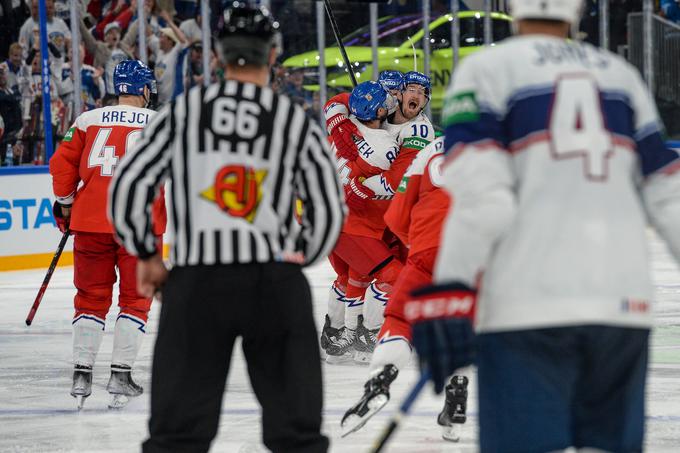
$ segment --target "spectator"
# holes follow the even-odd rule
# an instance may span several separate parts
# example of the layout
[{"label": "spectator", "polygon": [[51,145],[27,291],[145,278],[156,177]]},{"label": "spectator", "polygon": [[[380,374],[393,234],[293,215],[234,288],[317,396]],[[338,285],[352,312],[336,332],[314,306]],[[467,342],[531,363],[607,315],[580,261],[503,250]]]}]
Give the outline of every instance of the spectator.
[{"label": "spectator", "polygon": [[23,0],[0,0],[0,57],[3,58],[8,54],[10,44],[17,41],[20,26],[24,21],[29,11],[28,7]]},{"label": "spectator", "polygon": [[5,166],[5,151],[8,144],[14,145],[18,134],[22,127],[21,108],[21,94],[18,90],[11,87],[8,82],[8,74],[7,65],[3,63],[0,66],[0,116],[4,121],[4,133],[0,142],[0,155]]},{"label": "spectator", "polygon": [[202,20],[201,15],[200,8],[196,7],[192,18],[185,20],[181,23],[179,27],[185,35],[189,42],[194,42],[198,41],[202,39],[202,32],[201,28]]},{"label": "spectator", "polygon": [[60,94],[64,102],[71,107],[71,111],[73,111],[74,98],[75,94],[73,67],[80,67],[81,83],[81,90],[80,97],[82,101],[82,112],[101,106],[101,100],[105,92],[104,82],[102,76],[104,71],[101,68],[97,69],[89,65],[84,64],[85,50],[83,44],[80,45],[80,63],[74,66],[71,52],[69,52],[69,59],[70,63],[63,65],[62,72]]},{"label": "spectator", "polygon": [[186,41],[185,35],[174,23],[166,11],[161,11],[161,17],[168,23],[169,27],[161,28],[157,47],[152,49],[156,57],[154,70],[158,88],[158,101],[161,105],[170,101],[174,92],[176,67],[177,67],[178,57]]},{"label": "spectator", "polygon": [[[150,45],[154,40],[150,38],[159,32],[160,28],[167,26],[166,22],[160,15],[161,11],[156,4],[155,0],[144,0],[144,15],[146,22],[146,29],[147,45]],[[127,49],[128,52],[136,54],[135,56],[138,56],[138,39],[139,33],[138,29],[139,25],[136,15],[136,9],[134,10],[135,16],[126,33],[123,38],[122,42],[123,48]]]},{"label": "spectator", "polygon": [[19,80],[25,73],[28,70],[23,60],[23,51],[21,46],[17,41],[9,46],[9,57],[5,62],[7,69],[8,84],[12,88],[17,88],[18,91]]},{"label": "spectator", "polygon": [[[70,46],[71,34],[69,28],[63,20],[54,16],[55,12],[54,0],[45,0],[46,5],[47,25],[47,33],[49,42],[55,45],[61,54],[64,55],[66,46]],[[38,11],[38,0],[32,0],[31,7],[31,17],[26,20],[20,29],[19,38],[19,43],[23,46],[25,56],[36,45],[33,30],[38,28],[39,24]]]},{"label": "spectator", "polygon": [[661,9],[665,17],[669,20],[676,23],[680,24],[680,6],[677,0],[660,0]]},{"label": "spectator", "polygon": [[115,4],[109,11],[97,24],[92,32],[93,36],[99,40],[103,40],[105,33],[105,29],[110,23],[117,22],[119,25],[121,30],[121,34],[125,33],[133,18],[136,14],[137,2],[136,0],[131,0],[129,3],[124,0],[116,0]]},{"label": "spectator", "polygon": [[[203,84],[204,79],[203,56],[203,46],[201,41],[197,41],[190,46],[181,51],[178,60],[173,98],[181,94],[193,86]],[[216,77],[219,62],[214,52],[211,51],[209,62],[210,78],[211,84],[219,79]]]},{"label": "spectator", "polygon": [[289,74],[284,86],[284,93],[288,96],[295,102],[301,105],[305,111],[311,108],[313,101],[311,93],[303,88],[304,76],[302,70],[296,69]]},{"label": "spectator", "polygon": [[[199,10],[196,0],[175,0],[174,2],[176,11],[177,13],[177,17],[181,20],[189,19],[195,16],[197,10]],[[187,36],[188,40],[193,42],[193,39],[183,30]]]},{"label": "spectator", "polygon": [[96,68],[104,68],[105,93],[109,95],[114,95],[115,91],[113,85],[113,72],[117,64],[125,60],[132,58],[130,54],[125,51],[120,41],[121,31],[119,24],[116,22],[111,22],[105,28],[104,35],[105,43],[96,41],[81,19],[80,28],[83,41],[88,52],[94,54],[93,66]]}]

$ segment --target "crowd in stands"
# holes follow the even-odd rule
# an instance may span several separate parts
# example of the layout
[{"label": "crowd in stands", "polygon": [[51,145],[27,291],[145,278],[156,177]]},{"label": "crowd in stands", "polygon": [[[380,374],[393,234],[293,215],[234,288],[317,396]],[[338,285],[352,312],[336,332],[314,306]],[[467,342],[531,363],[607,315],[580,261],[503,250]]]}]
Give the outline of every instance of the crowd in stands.
[{"label": "crowd in stands", "polygon": [[[53,141],[55,145],[66,133],[75,116],[75,100],[80,97],[82,111],[116,102],[112,82],[113,69],[121,61],[132,58],[140,58],[138,8],[138,2],[143,2],[147,62],[155,72],[158,88],[157,105],[162,105],[192,86],[203,83],[207,76],[212,81],[222,80],[225,72],[213,49],[209,49],[210,74],[204,74],[203,63],[202,22],[197,0],[46,0],[46,6]],[[4,164],[45,164],[40,34],[38,12],[38,0],[0,0],[0,162]],[[271,0],[271,7],[280,19],[284,35],[285,57],[310,49],[310,34],[314,33],[314,2]],[[289,71],[279,65],[274,71],[272,81],[274,88],[301,103],[310,115],[317,116],[320,108],[318,94],[304,89],[302,71]],[[625,41],[625,19],[627,12],[641,9],[641,0],[611,0],[612,8],[610,46],[614,49]],[[597,0],[587,0],[582,28],[587,39],[597,44]],[[669,20],[680,21],[679,0],[660,0],[657,6]],[[79,63],[74,64],[71,44],[74,26],[79,27]],[[410,8],[416,11],[418,2],[393,2],[389,8]],[[75,2],[78,18],[78,24],[71,24],[70,3]],[[220,11],[227,0],[210,0],[211,10]],[[74,75],[80,70],[81,86],[80,94],[75,92]],[[218,14],[212,14],[209,27],[214,30]],[[444,8],[449,2],[434,2],[433,8]],[[399,9],[380,12],[386,14],[408,12]],[[349,12],[339,7],[338,15]]]},{"label": "crowd in stands", "polygon": [[[188,88],[204,82],[206,76],[213,82],[223,79],[224,70],[213,49],[209,49],[209,74],[204,74],[203,59],[202,22],[197,0],[75,0],[79,17],[77,24],[71,23],[70,2],[66,0],[46,0],[46,6],[53,140],[55,144],[65,135],[75,116],[75,99],[80,96],[82,111],[116,103],[112,79],[113,69],[122,60],[140,57],[139,37],[138,2],[143,2],[147,62],[155,72],[158,94],[155,105],[163,105]],[[0,0],[0,159],[2,165],[45,164],[41,56],[38,8],[38,0]],[[310,113],[318,111],[318,101],[310,92],[302,89],[302,73],[290,75],[280,68],[275,71],[273,82],[276,88],[303,103]],[[80,40],[78,64],[74,64],[72,53],[73,26],[78,26]],[[75,93],[74,72],[80,69],[81,92]],[[211,8],[221,8],[222,0],[212,0]]]}]

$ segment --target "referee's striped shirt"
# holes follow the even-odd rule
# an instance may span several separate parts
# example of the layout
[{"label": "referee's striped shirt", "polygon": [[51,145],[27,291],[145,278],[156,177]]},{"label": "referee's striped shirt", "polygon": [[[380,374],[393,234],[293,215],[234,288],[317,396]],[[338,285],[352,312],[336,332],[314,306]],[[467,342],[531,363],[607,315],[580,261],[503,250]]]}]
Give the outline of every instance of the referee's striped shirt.
[{"label": "referee's striped shirt", "polygon": [[[270,88],[229,80],[221,84],[193,88],[160,111],[146,127],[139,141],[122,160],[110,186],[109,213],[117,235],[127,250],[143,259],[156,253],[155,240],[151,227],[152,203],[165,179],[170,181],[169,217],[174,228],[171,261],[178,266],[284,261],[309,265],[328,255],[334,246],[343,224],[345,211],[344,200],[335,162],[322,129],[305,115],[303,109],[285,96],[276,94]],[[296,198],[302,201],[301,226],[295,216]]]}]

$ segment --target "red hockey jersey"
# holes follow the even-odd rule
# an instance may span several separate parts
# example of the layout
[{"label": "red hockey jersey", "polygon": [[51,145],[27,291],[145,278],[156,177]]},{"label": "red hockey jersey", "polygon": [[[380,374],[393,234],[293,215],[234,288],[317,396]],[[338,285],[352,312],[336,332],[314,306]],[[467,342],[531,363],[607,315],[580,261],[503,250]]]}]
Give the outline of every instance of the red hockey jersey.
[{"label": "red hockey jersey", "polygon": [[[78,117],[51,159],[49,165],[53,181],[53,190],[58,202],[65,204],[73,204],[70,223],[70,227],[73,231],[113,233],[113,229],[107,217],[107,209],[108,187],[116,167],[121,159],[141,135],[142,130],[155,112],[151,110],[130,106],[111,106],[88,111]],[[164,231],[167,220],[162,192],[154,204],[153,213],[154,232],[161,235]]]},{"label": "red hockey jersey", "polygon": [[448,212],[451,200],[447,192],[441,188],[442,181],[441,166],[444,160],[443,137],[440,137],[423,149],[417,156],[405,174],[385,215],[385,221],[390,230],[397,235],[402,242],[409,246],[409,256],[430,248],[439,246],[443,222]]}]

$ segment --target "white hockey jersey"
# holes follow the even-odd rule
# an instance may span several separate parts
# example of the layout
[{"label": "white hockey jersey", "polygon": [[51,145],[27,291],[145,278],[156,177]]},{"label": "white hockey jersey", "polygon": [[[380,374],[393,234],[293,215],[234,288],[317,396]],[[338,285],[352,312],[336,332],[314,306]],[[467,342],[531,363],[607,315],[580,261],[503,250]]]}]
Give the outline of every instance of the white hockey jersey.
[{"label": "white hockey jersey", "polygon": [[653,290],[649,273],[649,250],[645,232],[648,219],[668,242],[677,260],[680,256],[680,160],[677,151],[665,148],[660,122],[652,99],[636,70],[620,57],[587,44],[534,35],[510,38],[500,45],[467,57],[455,72],[444,106],[447,159],[444,171],[445,184],[456,200],[456,207],[447,218],[434,278],[436,282],[459,281],[472,285],[483,271],[477,318],[477,330],[485,332],[590,324],[650,326]]},{"label": "white hockey jersey", "polygon": [[357,159],[352,161],[342,158],[338,159],[339,172],[342,184],[347,185],[353,177],[363,182],[363,184],[372,189],[377,195],[362,212],[358,213],[351,210],[343,227],[343,232],[378,239],[382,238],[386,226],[383,216],[389,205],[389,196],[380,195],[387,191],[386,181],[380,177],[385,171],[389,170],[399,154],[399,148],[393,136],[383,129],[373,129],[364,125],[353,116],[349,116],[351,120],[356,125],[363,138],[356,142],[359,154]]}]

